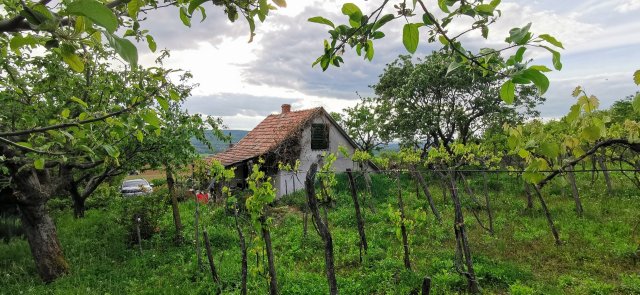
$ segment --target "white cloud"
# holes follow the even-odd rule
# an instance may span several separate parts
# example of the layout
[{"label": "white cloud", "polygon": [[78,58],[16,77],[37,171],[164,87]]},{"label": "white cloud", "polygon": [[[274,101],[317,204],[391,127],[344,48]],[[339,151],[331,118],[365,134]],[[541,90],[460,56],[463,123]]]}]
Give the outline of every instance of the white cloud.
[{"label": "white cloud", "polygon": [[[400,54],[406,54],[401,42],[400,30],[403,23],[400,19],[384,28],[387,38],[375,42],[376,54],[373,62],[366,62],[351,53],[345,54],[346,63],[343,67],[324,72],[309,66],[321,52],[321,41],[329,37],[324,26],[305,22],[308,17],[322,15],[342,24],[347,19],[339,11],[346,1],[288,0],[288,7],[272,11],[266,22],[257,24],[257,36],[252,43],[247,43],[248,27],[240,20],[233,24],[228,23],[220,11],[208,13],[209,19],[190,28],[175,29],[173,23],[158,22],[152,25],[160,34],[156,39],[159,45],[177,48],[164,64],[168,67],[192,71],[194,82],[200,84],[188,104],[192,110],[222,117],[230,128],[250,129],[271,112],[278,112],[280,103],[292,103],[294,109],[322,106],[329,111],[338,111],[357,102],[355,92],[367,94],[367,85],[375,83],[385,64],[390,62]],[[640,66],[631,62],[640,58],[635,49],[640,42],[640,22],[631,16],[633,11],[640,9],[640,0],[615,0],[559,1],[553,0],[525,1],[505,0],[500,7],[504,15],[497,24],[492,25],[489,40],[483,40],[477,32],[463,41],[467,48],[492,47],[502,46],[510,28],[520,27],[531,21],[533,33],[548,33],[562,41],[566,49],[562,51],[565,70],[551,75],[552,85],[547,95],[549,102],[541,108],[543,117],[562,115],[573,101],[565,98],[578,83],[588,87],[606,103],[637,89],[628,77],[628,71]],[[550,54],[542,50],[528,50],[527,58],[540,59],[535,62],[550,65]],[[367,14],[379,1],[352,0]],[[452,34],[463,29],[457,17],[449,29]],[[151,65],[154,58],[151,54],[143,54],[140,63]],[[425,54],[433,48],[422,40],[419,51]],[[180,26],[174,11],[166,11],[167,15]],[[427,6],[437,9],[436,1],[428,1]],[[390,4],[385,13],[395,13]]]}]

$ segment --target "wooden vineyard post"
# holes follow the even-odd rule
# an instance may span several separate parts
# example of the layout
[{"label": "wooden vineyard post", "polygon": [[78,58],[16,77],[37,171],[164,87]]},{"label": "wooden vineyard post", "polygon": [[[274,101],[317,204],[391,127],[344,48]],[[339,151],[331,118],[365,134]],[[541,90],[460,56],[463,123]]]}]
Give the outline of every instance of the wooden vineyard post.
[{"label": "wooden vineyard post", "polygon": [[333,247],[332,237],[328,227],[325,221],[323,221],[318,209],[318,204],[315,189],[315,177],[318,165],[317,163],[312,163],[305,180],[305,186],[307,197],[308,206],[319,233],[325,245],[325,264],[327,280],[329,285],[329,291],[331,295],[338,294],[337,283],[335,273]]},{"label": "wooden vineyard post", "polygon": [[206,252],[211,272],[213,281],[216,282],[219,286],[220,282],[216,269],[212,255],[211,247],[208,235],[206,229],[203,229],[203,236],[205,243]]},{"label": "wooden vineyard post", "polygon": [[456,182],[456,173],[458,172],[453,170],[449,172],[451,195],[455,210],[454,227],[455,236],[456,236],[457,251],[462,257],[466,266],[466,270],[457,270],[467,277],[469,292],[475,294],[479,293],[480,291],[476,275],[475,274],[471,252],[466,231],[466,228],[461,203],[458,194]]},{"label": "wooden vineyard post", "polygon": [[358,199],[357,194],[355,183],[351,169],[347,169],[346,171],[349,180],[352,198],[353,199],[359,236],[360,236],[360,262],[362,263],[363,253],[364,251],[365,256],[368,249],[367,242],[364,225],[364,221],[360,211],[360,207]]},{"label": "wooden vineyard post", "polygon": [[403,197],[402,196],[402,191],[400,179],[400,172],[397,170],[396,175],[398,194],[397,200],[400,213],[400,224],[404,254],[404,264],[406,269],[411,270],[410,251],[407,232],[405,222],[406,217],[405,217]]},{"label": "wooden vineyard post", "polygon": [[202,260],[200,247],[199,230],[199,203],[197,197],[197,193],[198,192],[194,191],[195,209],[195,218],[194,222],[195,232],[195,243],[197,258],[197,263],[198,271],[202,271]]}]

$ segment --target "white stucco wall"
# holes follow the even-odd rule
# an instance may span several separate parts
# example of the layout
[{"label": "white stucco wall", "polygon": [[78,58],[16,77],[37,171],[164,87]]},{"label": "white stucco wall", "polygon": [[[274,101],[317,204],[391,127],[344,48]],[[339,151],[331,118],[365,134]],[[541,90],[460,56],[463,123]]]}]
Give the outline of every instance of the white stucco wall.
[{"label": "white stucco wall", "polygon": [[277,189],[277,196],[278,198],[288,193],[304,188],[304,182],[308,171],[312,163],[317,161],[319,155],[326,153],[336,153],[337,159],[332,166],[337,173],[341,173],[346,171],[346,169],[359,170],[358,165],[351,160],[340,153],[338,149],[339,146],[344,146],[351,155],[355,150],[349,142],[331,122],[325,115],[322,115],[313,120],[314,125],[320,123],[329,124],[329,149],[325,150],[311,150],[311,125],[303,130],[301,141],[300,167],[297,176],[292,172],[280,171],[274,178],[274,185]]}]

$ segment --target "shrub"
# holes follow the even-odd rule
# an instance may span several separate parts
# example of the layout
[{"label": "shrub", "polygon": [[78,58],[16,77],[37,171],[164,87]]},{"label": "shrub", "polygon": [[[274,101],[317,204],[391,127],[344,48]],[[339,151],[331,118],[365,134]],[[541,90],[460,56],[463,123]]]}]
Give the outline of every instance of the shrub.
[{"label": "shrub", "polygon": [[161,217],[165,210],[163,194],[159,192],[155,192],[151,194],[125,198],[121,197],[117,203],[120,208],[120,214],[117,220],[126,229],[126,239],[129,244],[134,244],[138,242],[137,229],[139,224],[141,239],[148,239],[159,231],[158,225]]}]

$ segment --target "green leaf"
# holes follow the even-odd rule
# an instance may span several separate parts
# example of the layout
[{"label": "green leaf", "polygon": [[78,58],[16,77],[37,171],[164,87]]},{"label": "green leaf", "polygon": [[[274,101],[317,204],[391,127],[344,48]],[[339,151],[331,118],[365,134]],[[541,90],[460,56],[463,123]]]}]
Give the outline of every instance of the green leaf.
[{"label": "green leaf", "polygon": [[526,43],[522,41],[528,41],[526,37],[529,35],[529,30],[531,26],[531,23],[528,23],[528,24],[521,28],[512,28],[509,32],[510,36],[504,40],[509,43],[513,43],[517,44]]},{"label": "green leaf", "polygon": [[640,113],[640,93],[638,93],[633,100],[632,105],[633,109],[637,112],[635,113]]},{"label": "green leaf", "polygon": [[376,21],[372,28],[372,31],[376,31],[377,30],[384,25],[395,18],[394,15],[390,14],[386,14],[378,19],[377,23]]},{"label": "green leaf", "polygon": [[489,4],[479,4],[481,5],[477,5],[475,10],[481,15],[485,15],[489,16],[493,15],[493,12],[495,7]]},{"label": "green leaf", "polygon": [[286,1],[284,0],[273,0],[273,1],[276,5],[280,7],[285,8],[287,7]]},{"label": "green leaf", "polygon": [[551,72],[552,70],[547,67],[543,65],[533,65],[528,68],[533,69],[534,69],[541,72]]},{"label": "green leaf", "polygon": [[136,137],[139,142],[143,142],[144,136],[143,132],[141,130],[137,130],[136,135]]},{"label": "green leaf", "polygon": [[590,113],[597,109],[599,106],[599,101],[596,96],[591,95],[590,97],[584,96],[579,97],[578,100],[578,104],[582,105],[582,106],[585,111],[585,112]]},{"label": "green leaf", "polygon": [[37,158],[34,162],[34,167],[38,170],[43,170],[45,165],[45,159],[41,157],[42,158]]},{"label": "green leaf", "polygon": [[585,139],[589,140],[590,141],[594,141],[598,140],[601,136],[601,128],[596,125],[590,125],[588,126],[582,130],[581,136]]},{"label": "green leaf", "polygon": [[118,158],[120,154],[120,153],[116,147],[106,144],[105,144],[101,146],[103,147],[103,148],[107,153],[110,157],[114,158]]},{"label": "green leaf", "polygon": [[10,44],[10,48],[15,52],[25,45],[29,45],[31,47],[35,47],[33,46],[37,45],[37,40],[31,35],[27,35],[23,37],[21,34],[17,34],[11,39]]},{"label": "green leaf", "polygon": [[147,110],[141,114],[142,119],[147,123],[152,126],[157,127],[155,128],[160,128],[161,121],[160,120],[158,117],[156,112],[152,110]]},{"label": "green leaf", "polygon": [[578,96],[582,91],[582,90],[581,86],[578,86],[573,90],[572,95],[574,97],[578,97]]},{"label": "green leaf", "polygon": [[513,102],[515,98],[515,85],[511,80],[507,80],[501,87],[500,92],[500,96],[503,101],[508,104],[514,103]]},{"label": "green leaf", "polygon": [[62,117],[66,119],[68,118],[70,114],[70,110],[67,108],[66,108],[62,110],[61,115]]},{"label": "green leaf", "polygon": [[419,42],[419,34],[418,27],[413,24],[409,23],[404,25],[403,30],[403,43],[408,52],[413,53],[415,53],[416,50]]},{"label": "green leaf", "polygon": [[210,1],[208,0],[193,0],[189,3],[187,11],[189,15],[192,15],[195,10],[204,3]]},{"label": "green leaf", "polygon": [[522,72],[521,76],[524,78],[531,80],[538,89],[540,93],[540,95],[544,94],[547,90],[549,86],[549,81],[547,77],[539,71],[535,69],[529,68]]},{"label": "green leaf", "polygon": [[349,16],[349,21],[351,26],[355,28],[355,27],[359,27],[361,24],[361,20],[363,15],[360,9],[355,4],[351,3],[345,3],[342,8],[342,13]]},{"label": "green leaf", "polygon": [[354,14],[362,16],[362,13],[358,6],[352,3],[345,3],[342,8],[342,13],[349,16],[354,15]]},{"label": "green leaf", "polygon": [[151,35],[146,35],[146,39],[148,44],[149,49],[153,52],[155,52],[157,48],[157,45],[154,39]]},{"label": "green leaf", "polygon": [[188,12],[187,14],[187,10],[185,7],[181,7],[179,11],[179,17],[185,26],[190,27],[191,27],[191,22]]},{"label": "green leaf", "polygon": [[524,53],[525,52],[527,48],[525,47],[520,47],[517,51],[514,57],[514,60],[519,63],[522,62]]},{"label": "green leaf", "polygon": [[158,96],[156,99],[158,103],[162,108],[162,109],[167,110],[169,109],[169,105],[167,100],[165,98]]},{"label": "green leaf", "polygon": [[371,40],[367,40],[366,53],[365,57],[370,61],[373,59],[374,53],[374,49],[373,44]]},{"label": "green leaf", "polygon": [[84,70],[84,63],[80,57],[74,53],[65,51],[64,50],[60,52],[62,53],[61,54],[64,62],[68,64],[73,71],[78,72],[83,72]]},{"label": "green leaf", "polygon": [[118,26],[118,20],[116,16],[113,11],[100,2],[93,0],[78,0],[70,3],[67,7],[67,13],[74,15],[84,16],[88,18],[98,25],[106,29],[110,33],[114,33]]},{"label": "green leaf", "polygon": [[131,0],[127,3],[127,7],[128,15],[132,18],[136,19],[141,7],[144,6],[144,0]]},{"label": "green leaf", "polygon": [[449,64],[446,75],[447,76],[452,72],[464,64],[457,62],[454,60]]},{"label": "green leaf", "polygon": [[562,68],[562,64],[560,60],[560,56],[561,57],[559,52],[550,48],[546,46],[541,46],[546,49],[550,52],[552,53],[552,61],[553,65],[556,70],[561,70]]},{"label": "green leaf", "polygon": [[573,123],[579,117],[581,108],[580,104],[575,104],[571,106],[570,111],[567,115],[566,118],[569,123]]},{"label": "green leaf", "polygon": [[434,24],[433,20],[435,20],[435,18],[432,14],[427,12],[428,13],[423,14],[423,23],[426,25],[432,25]]},{"label": "green leaf", "polygon": [[376,31],[371,34],[371,38],[374,39],[380,39],[384,37],[385,35],[384,33],[380,31]]},{"label": "green leaf", "polygon": [[110,34],[106,33],[105,35],[108,41],[111,46],[115,51],[119,55],[127,62],[133,67],[137,67],[138,55],[137,49],[133,43],[126,39]]},{"label": "green leaf", "polygon": [[438,0],[438,5],[441,10],[446,13],[450,13],[450,12],[447,6],[447,0]]},{"label": "green leaf", "polygon": [[540,38],[557,47],[564,49],[564,48],[561,42],[556,39],[552,36],[547,34],[542,34],[538,36]]},{"label": "green leaf", "polygon": [[554,159],[559,155],[560,148],[559,148],[558,144],[551,142],[544,142],[540,144],[540,148],[539,153],[549,158]]},{"label": "green leaf", "polygon": [[85,108],[89,107],[88,106],[86,102],[85,102],[81,99],[74,96],[73,96],[69,99],[79,104]]},{"label": "green leaf", "polygon": [[635,85],[640,85],[640,70],[636,70],[634,74],[634,82],[637,84]]},{"label": "green leaf", "polygon": [[335,28],[335,26],[333,22],[321,16],[317,16],[308,19],[308,22],[311,22],[320,24],[324,24],[329,26],[333,28]]}]

